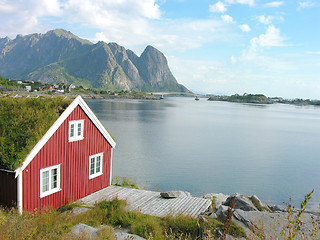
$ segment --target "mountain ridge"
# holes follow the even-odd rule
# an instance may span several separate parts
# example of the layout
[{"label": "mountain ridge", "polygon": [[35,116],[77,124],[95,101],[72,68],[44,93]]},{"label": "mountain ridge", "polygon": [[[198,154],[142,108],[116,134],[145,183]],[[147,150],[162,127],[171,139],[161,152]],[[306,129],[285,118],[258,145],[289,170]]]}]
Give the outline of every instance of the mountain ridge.
[{"label": "mountain ridge", "polygon": [[14,40],[7,37],[0,39],[0,76],[7,78],[38,81],[45,83],[73,83],[77,85],[82,85],[86,87],[101,88],[112,90],[164,91],[173,92],[190,92],[183,85],[179,84],[169,69],[167,61],[163,53],[151,46],[147,46],[143,52],[139,57],[132,51],[114,42],[106,43],[101,41],[94,43],[79,37],[70,32],[63,29],[55,29],[43,34],[36,33],[23,36],[18,34]]}]

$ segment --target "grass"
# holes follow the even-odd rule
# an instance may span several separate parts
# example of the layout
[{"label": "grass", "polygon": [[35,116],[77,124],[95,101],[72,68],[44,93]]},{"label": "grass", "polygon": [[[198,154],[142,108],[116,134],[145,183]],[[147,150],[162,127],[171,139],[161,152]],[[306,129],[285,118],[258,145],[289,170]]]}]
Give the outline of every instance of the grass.
[{"label": "grass", "polygon": [[[83,223],[93,227],[108,226],[99,230],[98,235],[98,239],[114,239],[113,230],[109,227],[124,228],[129,228],[131,233],[136,234],[147,239],[199,239],[199,234],[203,232],[203,239],[212,239],[216,237],[217,230],[223,231],[224,223],[220,220],[209,218],[204,223],[199,223],[198,219],[190,217],[180,216],[175,217],[171,216],[167,216],[162,218],[143,214],[139,212],[128,211],[126,202],[121,200],[116,199],[110,202],[104,201],[97,204],[91,209],[86,212],[73,216],[71,211],[64,211],[78,205],[69,205],[59,210],[49,210],[43,213],[26,213],[19,215],[16,209],[6,211],[0,208],[0,239],[69,239],[71,230],[73,226],[79,223]],[[235,225],[231,226],[230,234],[239,234],[236,229],[240,228]],[[236,236],[246,236],[242,233]]]},{"label": "grass", "polygon": [[123,177],[117,176],[113,178],[112,183],[113,185],[118,186],[130,188],[136,189],[140,189],[139,188],[135,181],[129,178],[125,177]]},{"label": "grass", "polygon": [[27,155],[35,145],[43,136],[52,125],[71,102],[70,100],[65,100],[61,97],[53,98],[36,98],[38,99],[23,98],[1,97],[0,100],[0,168],[10,170],[14,170],[20,166]]}]

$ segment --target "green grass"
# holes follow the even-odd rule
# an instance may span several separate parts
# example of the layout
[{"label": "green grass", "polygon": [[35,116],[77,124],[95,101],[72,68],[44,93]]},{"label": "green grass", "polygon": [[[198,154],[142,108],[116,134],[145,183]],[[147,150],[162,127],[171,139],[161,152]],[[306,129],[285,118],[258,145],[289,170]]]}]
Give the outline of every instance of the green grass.
[{"label": "green grass", "polygon": [[0,100],[0,168],[10,170],[14,170],[21,165],[27,155],[35,145],[43,136],[52,125],[71,102],[70,100],[65,100],[60,97],[43,99],[43,98],[32,99],[28,98],[23,98],[1,97]]},{"label": "green grass", "polygon": [[[6,211],[0,208],[0,239],[68,239],[73,226],[79,223],[83,223],[93,227],[99,227],[102,225],[109,226],[98,231],[98,239],[114,239],[113,231],[110,227],[117,227],[128,228],[132,234],[136,234],[147,239],[153,239],[157,240],[168,239],[199,239],[200,233],[204,239],[216,239],[218,230],[223,232],[224,225],[223,220],[208,218],[205,222],[201,222],[196,218],[181,216],[175,216],[157,217],[143,214],[139,212],[127,210],[127,202],[116,199],[110,202],[104,201],[97,204],[89,210],[78,215],[74,216],[71,211],[66,211],[78,206],[77,204],[70,204],[58,210],[50,210],[40,213],[26,213],[19,215],[16,209]],[[230,234],[239,237],[246,236],[244,230],[232,222]]]},{"label": "green grass", "polygon": [[139,188],[135,181],[129,178],[125,177],[123,177],[117,176],[113,178],[112,183],[112,184],[116,186],[120,186],[130,188],[139,189]]}]

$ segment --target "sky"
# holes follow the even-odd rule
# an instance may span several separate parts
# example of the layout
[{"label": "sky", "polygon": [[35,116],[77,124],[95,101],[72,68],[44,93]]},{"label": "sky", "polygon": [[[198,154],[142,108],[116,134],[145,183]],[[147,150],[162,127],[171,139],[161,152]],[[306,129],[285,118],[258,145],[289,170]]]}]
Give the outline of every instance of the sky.
[{"label": "sky", "polygon": [[132,50],[139,56],[147,45],[152,45],[165,54],[170,68],[177,81],[196,93],[219,94],[228,94],[261,93],[271,97],[276,96],[287,98],[299,98],[320,99],[320,0],[285,0],[281,1],[263,0],[126,0],[0,0],[0,39],[7,36],[13,39],[19,34],[45,33],[50,30],[58,28],[63,28],[82,38],[95,42],[100,41],[113,42]]}]

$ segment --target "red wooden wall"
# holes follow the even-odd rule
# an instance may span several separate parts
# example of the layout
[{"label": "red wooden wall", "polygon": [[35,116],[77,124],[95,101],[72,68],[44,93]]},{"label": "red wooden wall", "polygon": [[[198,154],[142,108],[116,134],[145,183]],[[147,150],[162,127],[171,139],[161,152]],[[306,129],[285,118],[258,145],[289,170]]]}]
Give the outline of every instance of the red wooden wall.
[{"label": "red wooden wall", "polygon": [[4,207],[12,207],[16,206],[17,200],[17,180],[15,177],[15,172],[12,172],[4,170],[0,170],[0,204]]},{"label": "red wooden wall", "polygon": [[[58,208],[68,203],[88,195],[94,192],[110,185],[111,157],[111,146],[94,125],[81,108],[79,105],[74,110],[39,152],[27,167],[23,170],[23,211],[31,211],[35,209],[42,210],[50,206],[54,208]],[[62,190],[40,199],[40,169],[56,165],[61,164],[60,186]],[[103,152],[103,175],[97,177],[89,180],[89,156],[95,154]],[[79,141],[71,142],[68,141],[69,121],[84,119],[84,139]]]}]

